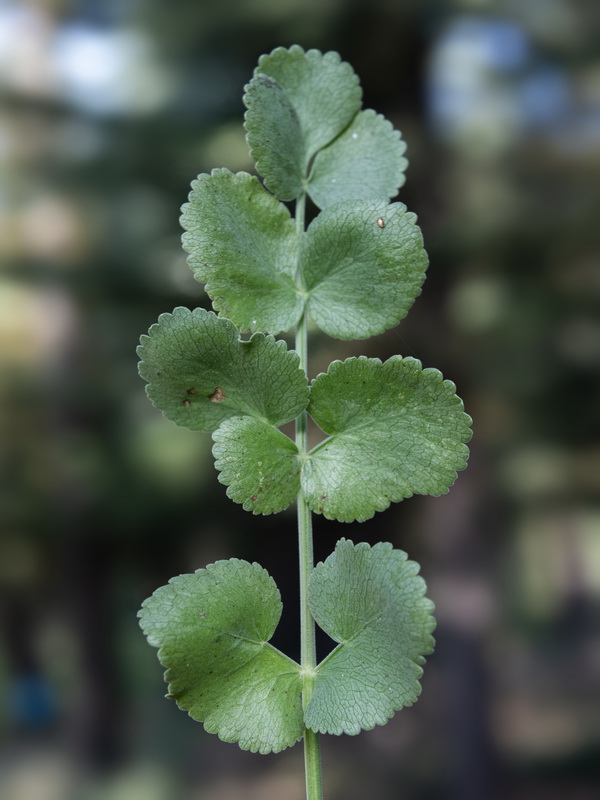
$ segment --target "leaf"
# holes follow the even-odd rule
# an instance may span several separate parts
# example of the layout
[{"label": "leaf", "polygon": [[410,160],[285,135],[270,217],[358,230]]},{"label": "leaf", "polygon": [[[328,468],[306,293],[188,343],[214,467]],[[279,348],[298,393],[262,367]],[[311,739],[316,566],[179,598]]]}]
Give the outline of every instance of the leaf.
[{"label": "leaf", "polygon": [[305,141],[298,116],[287,94],[277,81],[267,75],[257,74],[245,88],[244,102],[248,109],[245,116],[248,143],[258,172],[265,176],[265,184],[280,200],[291,201],[303,193],[308,161]]},{"label": "leaf", "polygon": [[241,341],[237,330],[231,322],[201,308],[191,311],[180,306],[170,314],[162,314],[147,336],[141,336],[139,373],[148,382],[147,393],[152,403],[175,423],[193,430],[215,430],[225,419],[247,415],[259,418],[277,426],[294,419],[306,406],[308,399],[308,386],[296,352],[287,350],[285,342],[256,332],[249,341]]},{"label": "leaf", "polygon": [[312,614],[319,626],[340,645],[317,668],[313,694],[305,712],[305,724],[313,731],[338,735],[343,733],[354,734],[386,723],[396,711],[415,702],[420,693],[420,679],[425,656],[433,651],[433,603],[425,597],[425,582],[418,576],[419,566],[389,543],[379,543],[372,547],[365,543],[355,544],[343,538],[337,545],[334,553],[314,568],[309,585],[309,602]]},{"label": "leaf", "polygon": [[405,181],[404,172],[408,163],[403,156],[406,146],[399,133],[387,119],[370,109],[358,113],[348,128],[330,144],[316,155],[310,177],[308,191],[313,201],[321,208],[349,199],[392,198]]},{"label": "leaf", "polygon": [[420,230],[415,223],[417,218],[400,203],[389,204],[384,200],[350,200],[328,207],[312,222],[302,240],[300,257],[301,269],[309,296],[307,309],[316,324],[329,335],[344,339],[367,338],[396,325],[405,315],[420,292],[428,262]]},{"label": "leaf", "polygon": [[184,249],[190,254],[188,260],[197,280],[204,282],[215,309],[230,319],[243,331],[266,331],[275,333],[295,326],[303,311],[304,301],[297,292],[294,278],[297,266],[298,238],[288,210],[263,188],[255,177],[243,172],[234,174],[225,169],[216,169],[210,174],[201,174],[193,183],[188,203],[182,207],[181,223],[185,230],[182,239]]},{"label": "leaf", "polygon": [[220,472],[219,481],[228,486],[227,495],[236,502],[243,504],[243,508],[256,514],[278,513],[295,501],[300,486],[298,450],[294,442],[282,432],[260,420],[244,417],[225,420],[213,434],[215,465]]},{"label": "leaf", "polygon": [[342,522],[364,521],[390,505],[414,494],[442,495],[456,479],[456,471],[466,467],[471,419],[464,413],[462,401],[455,393],[455,386],[434,369],[423,369],[417,359],[394,356],[385,362],[364,357],[332,362],[326,374],[319,375],[312,384],[308,411],[318,426],[330,436],[311,451],[302,471],[302,486],[311,510]]},{"label": "leaf", "polygon": [[151,645],[159,648],[158,657],[164,668],[170,697],[195,720],[202,721],[207,732],[217,733],[222,740],[239,743],[240,748],[262,753],[277,752],[292,745],[302,737],[304,728],[301,701],[301,680],[298,665],[268,643],[279,622],[282,606],[279,592],[273,580],[264,569],[255,563],[233,559],[217,562],[193,574],[179,575],[145,601],[139,614],[141,626]]},{"label": "leaf", "polygon": [[316,152],[333,140],[350,122],[361,106],[361,91],[357,77],[349,64],[341,61],[338,52],[322,53],[315,49],[305,51],[296,44],[289,49],[277,48],[270,54],[261,57],[252,80],[247,86],[244,101],[247,107],[245,123],[250,151],[267,186],[280,200],[291,201],[301,194],[306,181],[310,161]]}]

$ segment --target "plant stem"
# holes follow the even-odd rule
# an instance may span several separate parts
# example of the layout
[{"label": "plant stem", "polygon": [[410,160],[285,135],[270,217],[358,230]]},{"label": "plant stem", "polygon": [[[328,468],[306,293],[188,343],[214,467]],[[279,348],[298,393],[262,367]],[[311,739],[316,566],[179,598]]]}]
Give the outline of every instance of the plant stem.
[{"label": "plant stem", "polygon": [[[300,593],[301,663],[303,678],[302,700],[304,709],[308,705],[313,689],[314,672],[316,665],[315,625],[308,604],[308,582],[314,565],[312,527],[312,514],[300,488],[297,500],[299,555]],[[320,752],[318,733],[305,728],[304,741],[306,792],[307,800],[323,800],[322,786]],[[304,313],[297,327],[295,346],[300,358],[300,366],[307,374],[307,322]],[[305,411],[296,419],[296,445],[300,454],[305,454],[307,450],[307,415]],[[300,234],[304,229],[305,195],[301,195],[296,204],[296,229]]]}]

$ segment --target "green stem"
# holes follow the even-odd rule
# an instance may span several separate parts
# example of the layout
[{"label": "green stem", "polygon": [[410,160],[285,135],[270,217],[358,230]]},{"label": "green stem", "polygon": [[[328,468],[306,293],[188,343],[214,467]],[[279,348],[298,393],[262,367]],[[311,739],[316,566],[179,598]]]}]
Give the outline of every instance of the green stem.
[{"label": "green stem", "polygon": [[305,772],[307,800],[322,800],[323,796],[321,770],[320,747],[318,734],[311,730],[306,729],[304,739]]},{"label": "green stem", "polygon": [[[300,578],[301,665],[303,676],[303,688],[302,695],[303,709],[307,706],[313,691],[313,680],[316,664],[315,626],[308,604],[308,583],[314,564],[312,526],[312,515],[301,489],[297,501]],[[318,733],[305,728],[304,743],[306,789],[307,800],[323,800],[322,786],[320,752]],[[304,313],[297,327],[295,346],[300,358],[301,367],[307,374],[307,324],[306,317]],[[296,443],[299,453],[303,455],[307,453],[307,415],[305,411],[296,419]],[[300,234],[304,229],[305,195],[301,195],[296,204],[296,229]]]}]

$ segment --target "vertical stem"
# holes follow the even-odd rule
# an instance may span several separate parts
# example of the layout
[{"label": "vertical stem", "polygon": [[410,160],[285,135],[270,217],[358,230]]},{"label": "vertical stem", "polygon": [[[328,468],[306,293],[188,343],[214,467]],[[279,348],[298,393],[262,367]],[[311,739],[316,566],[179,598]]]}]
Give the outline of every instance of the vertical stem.
[{"label": "vertical stem", "polygon": [[[303,709],[307,706],[313,691],[313,679],[316,663],[315,626],[308,604],[308,583],[314,563],[312,529],[312,515],[301,489],[297,499],[300,589],[301,662],[303,678],[303,688],[302,695]],[[323,800],[322,784],[319,741],[318,734],[305,728],[304,745],[306,788],[307,800]],[[300,358],[301,367],[307,372],[307,317],[303,315],[297,327],[295,346]],[[305,411],[296,419],[296,444],[300,454],[305,454],[307,450],[307,415]],[[300,234],[304,229],[305,195],[301,195],[296,202],[296,229]]]}]

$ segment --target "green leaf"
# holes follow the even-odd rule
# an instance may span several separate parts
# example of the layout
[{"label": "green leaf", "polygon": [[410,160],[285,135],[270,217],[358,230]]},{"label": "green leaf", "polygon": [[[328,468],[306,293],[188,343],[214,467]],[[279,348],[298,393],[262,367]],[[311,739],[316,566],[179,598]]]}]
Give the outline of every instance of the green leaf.
[{"label": "green leaf", "polygon": [[188,203],[182,207],[181,223],[185,230],[182,239],[184,248],[189,254],[189,263],[197,280],[204,282],[215,309],[231,320],[243,331],[266,331],[275,333],[295,326],[303,311],[304,301],[297,292],[295,281],[298,253],[298,239],[293,221],[286,207],[265,191],[256,178],[244,172],[234,174],[225,169],[216,169],[210,174],[201,174],[193,183]]},{"label": "green leaf", "polygon": [[330,436],[311,451],[302,471],[302,487],[312,510],[343,522],[367,520],[376,512],[415,493],[435,495],[444,494],[456,478],[456,471],[466,467],[471,422],[452,382],[445,380],[437,369],[423,369],[417,359],[394,356],[385,362],[364,357],[332,362],[326,374],[319,375],[313,382],[308,410],[318,426]]},{"label": "green leaf", "polygon": [[306,143],[302,131],[299,118],[287,94],[277,81],[267,75],[257,74],[245,88],[244,101],[248,109],[245,118],[248,142],[259,173],[265,176],[265,183],[281,200],[290,201],[299,196],[304,190],[307,165]]},{"label": "green leaf", "polygon": [[311,172],[308,191],[313,201],[321,208],[349,199],[392,198],[405,181],[404,172],[408,163],[403,156],[406,146],[399,133],[387,119],[371,110],[359,112],[347,129],[329,145],[317,154]]},{"label": "green leaf", "polygon": [[207,732],[217,733],[222,740],[239,743],[240,748],[262,753],[277,752],[292,745],[302,737],[304,728],[301,703],[301,680],[298,665],[268,643],[278,624],[282,608],[279,591],[269,574],[259,564],[233,559],[217,562],[194,573],[176,577],[145,601],[139,614],[141,626],[151,645],[159,648],[158,657],[164,668],[170,697],[195,720],[202,721]]},{"label": "green leaf", "polygon": [[308,386],[296,352],[287,350],[285,342],[256,332],[249,341],[241,341],[237,330],[231,322],[201,308],[191,311],[180,306],[170,314],[162,314],[147,336],[141,336],[139,373],[148,382],[147,393],[152,403],[175,423],[193,430],[214,430],[226,419],[246,415],[259,418],[277,426],[296,418],[306,406],[308,399]]},{"label": "green leaf", "polygon": [[228,486],[227,495],[234,501],[242,504],[245,510],[258,514],[278,513],[295,501],[300,486],[298,450],[294,442],[282,432],[260,420],[245,417],[226,420],[213,434],[215,465],[220,472],[219,481]]},{"label": "green leaf", "polygon": [[425,597],[425,582],[418,575],[419,565],[407,559],[406,554],[385,542],[371,547],[365,543],[357,544],[342,538],[333,554],[314,568],[309,585],[309,601],[312,614],[318,625],[340,645],[317,668],[313,694],[305,712],[305,724],[313,731],[334,734],[354,734],[386,723],[396,711],[415,702],[420,693],[420,679],[425,656],[433,651],[433,603]]},{"label": "green leaf", "polygon": [[317,325],[329,335],[344,339],[367,338],[396,325],[406,314],[418,294],[424,279],[428,261],[420,230],[415,223],[417,218],[400,203],[389,204],[384,200],[350,200],[328,207],[312,222],[302,240],[300,262],[306,288],[309,293],[307,308]]},{"label": "green leaf", "polygon": [[338,53],[330,52],[323,54],[317,50],[305,51],[295,44],[289,49],[277,48],[270,54],[261,57],[252,80],[246,88],[244,101],[248,109],[245,118],[248,142],[259,172],[264,178],[266,186],[281,200],[293,200],[301,194],[306,183],[309,163],[314,154],[334,139],[350,122],[361,106],[361,91],[358,79],[349,64],[341,61]]}]

